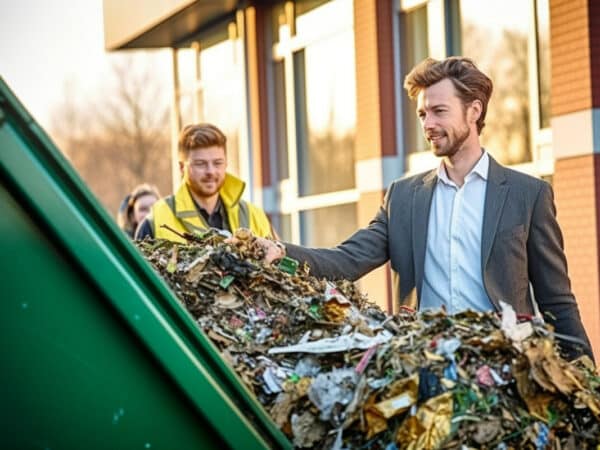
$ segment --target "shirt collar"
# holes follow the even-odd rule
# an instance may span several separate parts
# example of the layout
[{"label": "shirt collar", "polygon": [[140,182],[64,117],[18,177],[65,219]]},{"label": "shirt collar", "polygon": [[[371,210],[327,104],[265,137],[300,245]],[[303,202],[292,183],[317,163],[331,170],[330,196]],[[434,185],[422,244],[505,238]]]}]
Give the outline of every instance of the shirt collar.
[{"label": "shirt collar", "polygon": [[[489,156],[487,152],[484,148],[482,154],[478,161],[465,178],[465,182],[472,178],[476,175],[480,176],[484,181],[487,181],[489,169]],[[443,159],[437,169],[437,174],[438,180],[446,184],[451,185],[456,185],[448,176],[446,170]]]},{"label": "shirt collar", "polygon": [[[220,196],[219,196],[212,214],[209,215],[211,215],[218,214],[216,213],[223,215],[223,204],[221,200]],[[209,216],[207,210],[199,205],[196,201],[192,198],[193,201],[195,206],[198,211],[203,212],[208,216]]]}]

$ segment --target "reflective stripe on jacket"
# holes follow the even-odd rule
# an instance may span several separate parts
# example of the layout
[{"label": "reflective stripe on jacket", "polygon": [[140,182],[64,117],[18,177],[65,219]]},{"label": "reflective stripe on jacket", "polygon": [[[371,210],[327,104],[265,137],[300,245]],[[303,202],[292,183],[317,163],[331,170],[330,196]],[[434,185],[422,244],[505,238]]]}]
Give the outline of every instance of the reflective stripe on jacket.
[{"label": "reflective stripe on jacket", "polygon": [[[181,233],[186,232],[192,233],[205,231],[209,227],[197,209],[186,184],[182,183],[175,195],[162,199],[155,203],[152,209],[152,223],[155,238],[160,238],[183,243],[186,241],[161,225],[167,225]],[[241,199],[245,186],[244,182],[230,174],[226,174],[225,182],[219,192],[220,197],[224,207],[231,230],[234,231],[240,227],[249,228],[256,236],[271,237],[271,225],[263,210]]]}]

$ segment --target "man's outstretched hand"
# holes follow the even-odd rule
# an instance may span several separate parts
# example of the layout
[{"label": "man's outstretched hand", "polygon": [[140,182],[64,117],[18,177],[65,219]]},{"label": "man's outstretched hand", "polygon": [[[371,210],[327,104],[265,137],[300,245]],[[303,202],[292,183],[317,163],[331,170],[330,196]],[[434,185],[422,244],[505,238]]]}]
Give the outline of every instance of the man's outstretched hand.
[{"label": "man's outstretched hand", "polygon": [[283,243],[279,241],[268,239],[262,237],[254,236],[250,230],[245,228],[240,228],[230,237],[224,240],[227,243],[236,245],[242,242],[252,242],[252,247],[256,246],[262,249],[264,254],[262,260],[269,264],[275,261],[284,258],[286,255],[286,249]]},{"label": "man's outstretched hand", "polygon": [[272,263],[274,261],[285,257],[286,253],[285,247],[280,241],[275,241],[260,237],[256,237],[256,243],[263,248],[265,252],[264,261],[268,263]]}]

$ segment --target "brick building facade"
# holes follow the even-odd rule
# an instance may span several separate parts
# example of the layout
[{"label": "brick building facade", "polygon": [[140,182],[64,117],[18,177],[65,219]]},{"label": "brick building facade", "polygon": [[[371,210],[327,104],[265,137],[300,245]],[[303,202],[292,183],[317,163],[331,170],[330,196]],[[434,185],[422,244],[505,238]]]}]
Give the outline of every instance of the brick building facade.
[{"label": "brick building facade", "polygon": [[[600,147],[600,2],[592,0],[398,0],[303,0],[283,2],[175,1],[128,1],[104,0],[106,45],[108,49],[171,47],[174,53],[173,120],[174,134],[183,123],[202,120],[215,122],[229,134],[233,169],[250,183],[249,198],[265,207],[283,238],[314,246],[333,245],[373,217],[392,179],[423,170],[436,164],[421,138],[411,105],[402,89],[403,78],[414,64],[427,56],[440,58],[458,53],[471,57],[495,80],[495,90],[482,143],[501,162],[553,183],[559,222],[562,226],[573,289],[597,355],[600,351],[599,219],[598,151]],[[392,310],[388,271],[384,266],[360,281],[363,289],[378,303]]]}]

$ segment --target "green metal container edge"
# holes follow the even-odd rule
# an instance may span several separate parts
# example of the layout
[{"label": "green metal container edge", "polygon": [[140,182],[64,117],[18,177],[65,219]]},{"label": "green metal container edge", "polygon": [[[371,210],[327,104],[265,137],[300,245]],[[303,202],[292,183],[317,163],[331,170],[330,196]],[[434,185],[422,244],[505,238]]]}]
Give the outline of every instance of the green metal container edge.
[{"label": "green metal container edge", "polygon": [[[179,303],[170,290],[116,225],[65,158],[0,77],[0,142],[11,133],[10,139],[26,140],[25,148],[35,150],[27,152],[3,150],[0,154],[0,173],[12,194],[54,242],[65,250],[111,304],[197,409],[232,448],[253,444],[265,448],[292,448],[291,443],[275,425],[262,407],[221,357],[218,351]],[[53,220],[60,213],[60,225]],[[215,408],[221,408],[220,414],[214,414]]]}]

